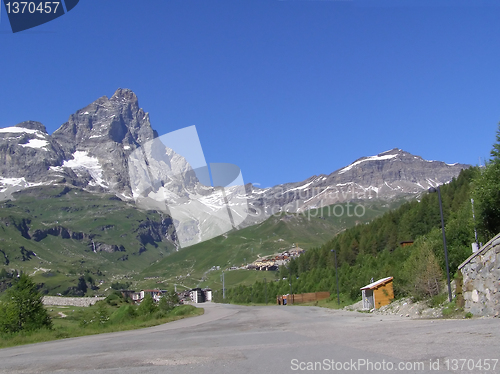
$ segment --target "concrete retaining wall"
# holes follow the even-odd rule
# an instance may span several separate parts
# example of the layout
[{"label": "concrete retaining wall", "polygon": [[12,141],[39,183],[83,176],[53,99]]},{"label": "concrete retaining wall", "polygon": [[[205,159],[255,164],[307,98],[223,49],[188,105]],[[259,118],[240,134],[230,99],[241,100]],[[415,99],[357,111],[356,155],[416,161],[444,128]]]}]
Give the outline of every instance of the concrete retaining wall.
[{"label": "concrete retaining wall", "polygon": [[478,251],[471,256],[459,266],[463,276],[463,296],[465,303],[465,311],[477,316],[500,316],[500,234],[498,234]]}]

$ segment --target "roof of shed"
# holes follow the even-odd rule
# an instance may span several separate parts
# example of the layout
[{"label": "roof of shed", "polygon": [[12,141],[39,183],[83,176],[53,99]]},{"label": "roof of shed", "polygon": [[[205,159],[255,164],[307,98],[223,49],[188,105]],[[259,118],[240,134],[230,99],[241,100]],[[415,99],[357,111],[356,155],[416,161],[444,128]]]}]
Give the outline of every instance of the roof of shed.
[{"label": "roof of shed", "polygon": [[373,289],[385,284],[393,280],[393,277],[386,277],[388,278],[383,278],[365,286],[359,289],[362,290],[369,289]]}]

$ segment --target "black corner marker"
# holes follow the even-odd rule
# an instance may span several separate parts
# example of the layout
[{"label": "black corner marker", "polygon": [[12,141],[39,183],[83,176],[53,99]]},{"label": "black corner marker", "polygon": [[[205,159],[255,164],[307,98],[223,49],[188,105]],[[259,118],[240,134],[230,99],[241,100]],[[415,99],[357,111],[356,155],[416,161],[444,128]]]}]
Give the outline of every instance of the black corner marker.
[{"label": "black corner marker", "polygon": [[5,0],[3,2],[13,33],[15,33],[35,27],[53,20],[65,14],[64,11],[62,1],[29,1],[25,2]]},{"label": "black corner marker", "polygon": [[67,12],[68,12],[74,8],[79,2],[79,0],[64,0],[65,2]]}]

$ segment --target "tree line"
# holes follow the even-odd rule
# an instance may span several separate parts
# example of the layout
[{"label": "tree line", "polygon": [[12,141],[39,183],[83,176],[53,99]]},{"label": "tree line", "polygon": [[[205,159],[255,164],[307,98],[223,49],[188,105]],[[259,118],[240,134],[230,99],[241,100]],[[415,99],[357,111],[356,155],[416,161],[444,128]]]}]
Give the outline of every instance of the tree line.
[{"label": "tree line", "polygon": [[[383,215],[366,224],[361,224],[344,231],[320,247],[308,250],[298,258],[292,259],[286,267],[281,266],[276,278],[266,284],[258,282],[251,286],[239,286],[226,290],[226,302],[244,303],[263,302],[266,291],[268,299],[274,301],[278,294],[297,293],[328,291],[336,295],[335,258],[336,254],[341,299],[346,303],[358,300],[361,295],[360,288],[374,280],[393,275],[395,297],[410,296],[422,298],[438,294],[444,275],[445,265],[438,198],[437,194],[424,193],[415,201],[407,202],[400,207]],[[484,243],[500,232],[500,125],[490,159],[484,167],[473,167],[464,170],[448,184],[441,186],[441,191],[450,269],[452,276],[457,272],[457,268],[472,252],[471,245],[475,240],[475,229],[478,234],[478,241]],[[221,292],[215,292],[215,301],[222,301]],[[402,242],[414,243],[404,246]],[[476,220],[473,219],[473,208]]]}]

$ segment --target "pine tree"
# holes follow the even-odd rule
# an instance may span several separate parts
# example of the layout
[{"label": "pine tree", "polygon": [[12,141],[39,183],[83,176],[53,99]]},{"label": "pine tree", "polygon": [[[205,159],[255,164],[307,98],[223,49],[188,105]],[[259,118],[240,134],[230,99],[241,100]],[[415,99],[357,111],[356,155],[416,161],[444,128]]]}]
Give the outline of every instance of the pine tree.
[{"label": "pine tree", "polygon": [[28,275],[23,274],[18,279],[14,286],[7,290],[4,299],[0,305],[0,331],[8,333],[23,331],[32,331],[43,327],[52,328],[52,322],[46,310],[43,305],[42,298],[35,284]]},{"label": "pine tree", "polygon": [[500,124],[496,137],[496,142],[493,146],[491,153],[492,158],[490,161],[474,180],[474,188],[473,195],[479,218],[479,227],[486,240],[500,232]]},{"label": "pine tree", "polygon": [[493,148],[490,153],[492,160],[490,160],[494,163],[500,163],[500,123],[499,123],[496,136],[496,142],[493,146]]}]

